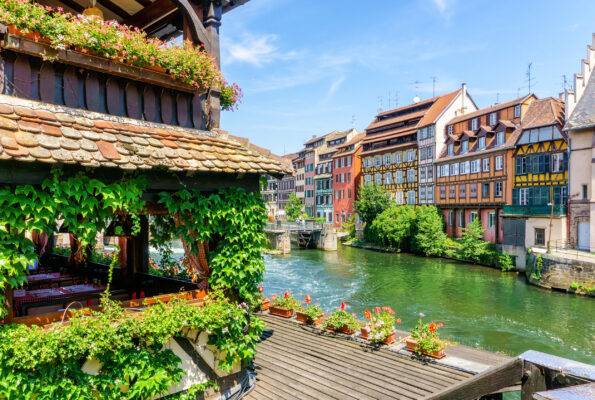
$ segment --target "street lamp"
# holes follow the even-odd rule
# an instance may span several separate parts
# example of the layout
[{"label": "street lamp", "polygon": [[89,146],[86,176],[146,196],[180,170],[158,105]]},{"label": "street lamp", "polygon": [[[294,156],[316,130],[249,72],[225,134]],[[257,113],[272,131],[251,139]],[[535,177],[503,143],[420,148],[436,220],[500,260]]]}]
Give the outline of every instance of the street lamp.
[{"label": "street lamp", "polygon": [[551,206],[551,210],[550,219],[548,236],[547,249],[547,253],[550,254],[551,252],[550,241],[551,243],[551,236],[553,219],[554,207],[554,203],[553,201],[550,203],[548,203],[548,206]]}]

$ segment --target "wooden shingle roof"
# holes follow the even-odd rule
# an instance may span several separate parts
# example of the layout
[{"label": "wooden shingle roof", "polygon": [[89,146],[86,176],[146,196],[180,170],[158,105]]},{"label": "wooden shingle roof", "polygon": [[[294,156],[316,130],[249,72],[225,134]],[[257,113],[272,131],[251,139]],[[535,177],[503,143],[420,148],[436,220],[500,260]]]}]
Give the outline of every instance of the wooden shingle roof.
[{"label": "wooden shingle roof", "polygon": [[291,171],[286,164],[252,149],[249,144],[215,132],[204,131],[142,121],[37,102],[0,94],[0,159],[55,164],[76,164],[86,167],[114,167],[126,170],[164,168],[174,171],[186,171],[283,175]]}]

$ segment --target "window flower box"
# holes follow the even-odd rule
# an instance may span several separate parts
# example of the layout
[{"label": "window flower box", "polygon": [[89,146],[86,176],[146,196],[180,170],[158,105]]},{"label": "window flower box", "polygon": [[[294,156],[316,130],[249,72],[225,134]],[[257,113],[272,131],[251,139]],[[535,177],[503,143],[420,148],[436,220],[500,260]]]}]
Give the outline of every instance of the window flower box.
[{"label": "window flower box", "polygon": [[309,315],[302,311],[296,311],[296,317],[297,321],[302,322],[306,324],[313,325],[318,325],[322,324],[323,313],[322,315],[322,313],[318,315],[315,319],[308,316]]},{"label": "window flower box", "polygon": [[[433,352],[428,352],[422,349],[421,354],[438,359],[440,359],[446,356],[445,349],[446,348],[442,347],[438,350]],[[406,346],[406,350],[414,353],[418,352],[417,349],[418,342],[410,336],[405,339]],[[393,335],[393,341],[394,339],[394,333]]]},{"label": "window flower box", "polygon": [[294,310],[289,308],[280,307],[271,305],[269,308],[269,313],[273,315],[279,316],[285,318],[290,318],[294,315]]},{"label": "window flower box", "polygon": [[345,334],[347,335],[351,335],[355,333],[355,329],[348,327],[350,326],[344,325],[340,327],[334,327],[333,325],[329,325],[327,324],[326,328],[329,330],[336,332]]}]

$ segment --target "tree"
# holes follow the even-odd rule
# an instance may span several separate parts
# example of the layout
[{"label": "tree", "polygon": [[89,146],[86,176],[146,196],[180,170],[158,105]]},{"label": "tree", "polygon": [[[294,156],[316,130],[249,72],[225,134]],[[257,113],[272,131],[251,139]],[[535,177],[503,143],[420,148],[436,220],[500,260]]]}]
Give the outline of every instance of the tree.
[{"label": "tree", "polygon": [[294,193],[289,194],[289,200],[286,204],[284,208],[288,221],[295,221],[300,215],[302,211],[303,205],[300,199],[296,197]]},{"label": "tree", "polygon": [[382,245],[402,251],[407,251],[411,249],[411,243],[416,231],[416,216],[415,207],[408,205],[399,206],[394,205],[385,210],[375,218],[372,224],[372,230]]},{"label": "tree", "polygon": [[477,218],[465,228],[464,227],[461,242],[461,255],[466,259],[476,262],[480,262],[489,252],[490,242],[483,241],[483,235],[484,229],[478,218]]},{"label": "tree", "polygon": [[362,221],[370,226],[376,217],[390,206],[391,202],[390,195],[382,186],[374,185],[361,185],[358,194],[358,198],[354,203],[354,207],[356,212],[360,217]]},{"label": "tree", "polygon": [[417,222],[417,232],[415,236],[415,250],[428,256],[441,256],[445,255],[449,252],[448,239],[444,229],[444,220],[442,215],[438,209],[434,206],[423,205],[416,208]]}]

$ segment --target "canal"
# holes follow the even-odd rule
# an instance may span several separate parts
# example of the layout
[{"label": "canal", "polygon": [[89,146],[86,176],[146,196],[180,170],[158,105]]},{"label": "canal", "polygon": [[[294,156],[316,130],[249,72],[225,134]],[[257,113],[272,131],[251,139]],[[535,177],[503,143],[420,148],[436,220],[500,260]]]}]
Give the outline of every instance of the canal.
[{"label": "canal", "polygon": [[407,254],[392,254],[340,246],[337,252],[292,249],[292,254],[287,256],[265,256],[266,271],[263,285],[266,296],[286,290],[294,291],[294,295],[309,295],[327,311],[331,311],[343,301],[362,319],[364,310],[368,307],[390,305],[402,320],[401,329],[408,330],[414,326],[420,312],[426,315],[425,319],[443,322],[442,335],[460,343],[510,355],[517,355],[529,349],[537,350],[588,363],[595,363],[595,299],[550,291],[527,285],[522,274],[502,273],[494,269],[441,259],[421,257]]}]

